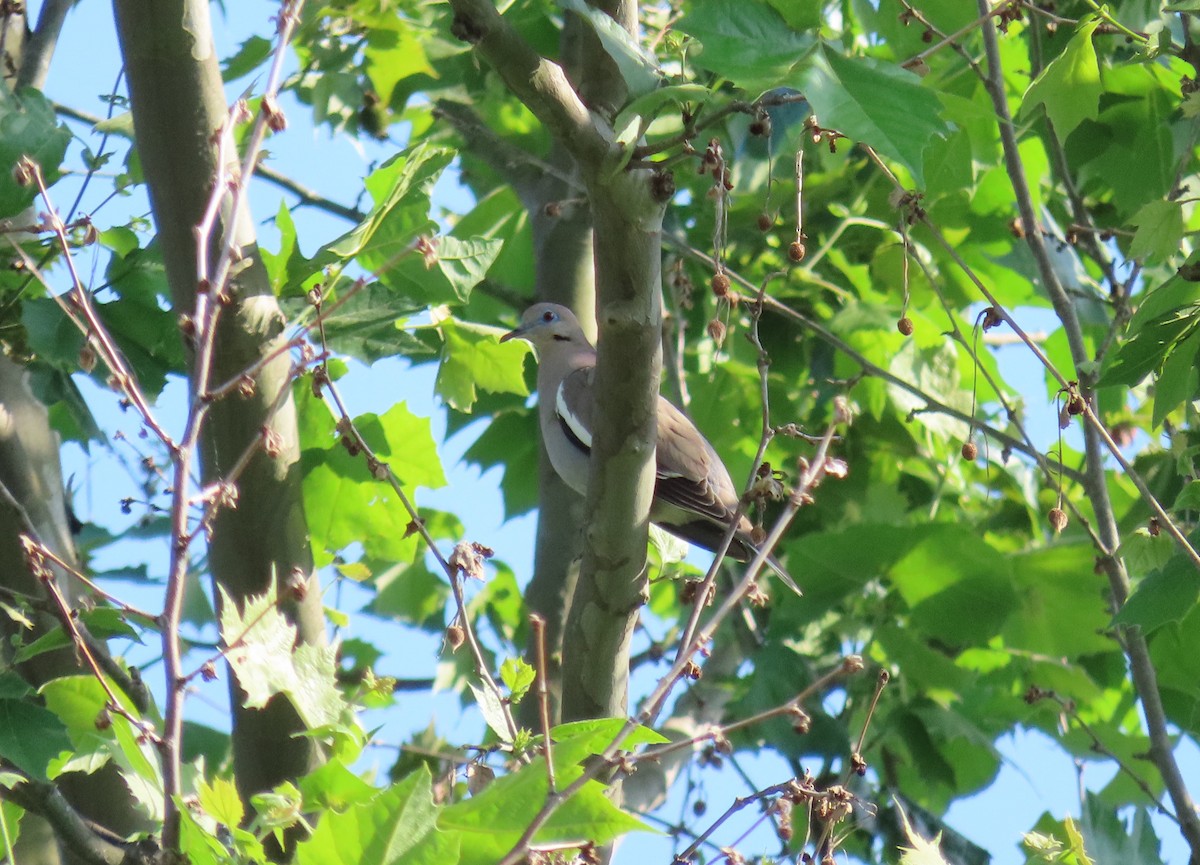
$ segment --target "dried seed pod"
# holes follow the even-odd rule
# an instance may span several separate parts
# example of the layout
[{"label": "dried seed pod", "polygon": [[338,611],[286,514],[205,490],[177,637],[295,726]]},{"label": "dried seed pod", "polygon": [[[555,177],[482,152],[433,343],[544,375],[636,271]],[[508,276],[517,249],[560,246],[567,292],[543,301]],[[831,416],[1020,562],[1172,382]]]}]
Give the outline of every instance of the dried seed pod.
[{"label": "dried seed pod", "polygon": [[914,326],[912,320],[906,316],[902,316],[897,322],[897,329],[903,336],[911,336],[914,331]]},{"label": "dried seed pod", "polygon": [[794,263],[799,263],[803,261],[806,255],[806,246],[802,241],[796,240],[789,245],[788,252],[789,259]]},{"label": "dried seed pod", "polygon": [[1048,514],[1048,520],[1050,525],[1056,534],[1061,533],[1068,523],[1068,517],[1064,510],[1060,507],[1053,507]]},{"label": "dried seed pod", "polygon": [[774,221],[771,215],[763,211],[757,218],[757,226],[760,231],[765,232],[769,231],[773,227]]},{"label": "dried seed pod", "polygon": [[978,447],[973,441],[969,440],[962,445],[961,452],[963,459],[969,461],[974,461],[978,456]]},{"label": "dried seed pod", "polygon": [[710,285],[713,294],[718,297],[724,297],[728,295],[730,287],[730,279],[722,270],[713,275]]}]

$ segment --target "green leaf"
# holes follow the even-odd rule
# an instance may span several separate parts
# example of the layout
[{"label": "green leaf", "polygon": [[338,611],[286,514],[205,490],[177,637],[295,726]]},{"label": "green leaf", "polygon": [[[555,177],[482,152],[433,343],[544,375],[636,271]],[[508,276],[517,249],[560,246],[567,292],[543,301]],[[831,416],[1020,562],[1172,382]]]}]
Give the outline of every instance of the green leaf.
[{"label": "green leaf", "polygon": [[1016,608],[1018,600],[1008,563],[976,533],[959,525],[940,525],[925,539],[914,545],[890,570],[891,580],[910,608],[913,623],[932,636],[949,645],[980,645],[999,631],[1003,623]]},{"label": "green leaf", "polygon": [[1180,492],[1176,498],[1172,506],[1172,510],[1178,512],[1186,510],[1191,510],[1200,511],[1200,481],[1193,480],[1187,483]]},{"label": "green leaf", "polygon": [[822,6],[818,3],[795,2],[795,0],[767,0],[771,7],[777,11],[791,28],[798,32],[802,32],[820,27],[822,19]]},{"label": "green leaf", "polygon": [[[440,268],[429,273],[413,246],[419,237],[434,238],[438,226],[429,218],[430,194],[434,183],[454,156],[451,150],[421,144],[390,159],[366,178],[365,185],[373,200],[373,207],[361,223],[337,239],[325,245],[310,259],[304,259],[295,246],[294,228],[289,217],[276,216],[285,240],[279,254],[268,257],[268,268],[278,292],[293,295],[303,294],[311,280],[328,268],[343,267],[352,260],[374,274],[380,282],[408,299],[419,303],[461,301],[450,280]],[[450,270],[461,270],[463,265],[457,262]]]},{"label": "green leaf", "polygon": [[[320,553],[338,551],[354,543],[361,543],[368,560],[411,563],[418,551],[418,539],[408,528],[411,519],[390,484],[370,476],[362,456],[351,456],[343,446],[327,404],[313,396],[311,388],[298,386],[294,391],[301,420],[300,431],[305,504],[314,546]],[[363,415],[355,421],[370,445],[406,485],[440,486],[445,483],[428,419],[412,415],[401,402],[383,416]]]},{"label": "green leaf", "polygon": [[410,20],[397,15],[379,15],[366,32],[366,43],[364,54],[366,70],[372,86],[384,106],[393,104],[395,100],[395,91],[399,82],[419,76],[438,77],[430,64],[426,51],[431,33]]},{"label": "green leaf", "polygon": [[[405,320],[423,311],[424,306],[379,283],[370,283],[361,287],[343,301],[333,298],[326,301],[327,308],[337,301],[336,309],[325,319],[323,330],[326,345],[332,350],[369,364],[381,359],[401,354],[411,358],[431,357],[436,349],[404,329]],[[307,298],[284,298],[281,303],[290,317],[297,317],[311,307]]]},{"label": "green leaf", "polygon": [[1118,385],[1135,386],[1150,372],[1161,368],[1167,355],[1175,345],[1187,339],[1200,324],[1200,302],[1171,310],[1141,325],[1131,338],[1120,346],[1113,361],[1102,373],[1100,386]]},{"label": "green leaf", "polygon": [[1200,332],[1194,331],[1169,351],[1156,381],[1154,389],[1154,400],[1151,424],[1153,428],[1158,428],[1169,414],[1182,403],[1193,398],[1197,392],[1198,378],[1196,364],[1197,356],[1200,352]]},{"label": "green leaf", "polygon": [[902,827],[908,846],[900,848],[899,865],[946,865],[946,861],[940,851],[941,833],[931,839],[926,839],[912,827],[907,816],[897,799],[893,801],[901,817]]},{"label": "green leaf", "polygon": [[505,710],[505,705],[499,696],[489,687],[476,687],[473,683],[468,683],[483,717],[488,726],[499,739],[507,744],[513,744],[513,732],[510,728]]},{"label": "green leaf", "polygon": [[231,780],[224,778],[214,778],[211,785],[202,778],[197,781],[197,793],[200,804],[205,812],[219,823],[231,829],[240,826],[245,814],[243,806],[235,784]]},{"label": "green leaf", "polygon": [[505,519],[510,519],[528,512],[538,505],[538,473],[537,469],[540,446],[535,412],[509,412],[496,415],[480,436],[465,452],[464,458],[484,469],[499,466],[503,471],[500,487],[503,494]]},{"label": "green leaf", "polygon": [[266,593],[248,598],[242,611],[222,587],[221,635],[227,647],[226,658],[237,676],[239,687],[246,693],[244,705],[249,708],[263,708],[275,694],[285,693],[309,728],[335,724],[346,707],[336,683],[336,647],[307,644],[296,645],[296,629],[280,612],[276,584],[272,585]]},{"label": "green leaf", "polygon": [[525,695],[535,680],[536,674],[535,668],[520,658],[506,658],[501,665],[500,672],[501,678],[506,687],[510,689],[510,701],[514,704],[518,703]]},{"label": "green leaf", "polygon": [[[545,762],[539,757],[517,772],[497,779],[476,796],[443,809],[438,819],[439,829],[459,835],[462,839],[460,865],[483,865],[494,862],[510,850],[542,806],[548,791]],[[648,828],[640,821],[618,809],[605,794],[603,786],[593,780],[559,807],[534,837],[534,844],[586,840],[602,845],[630,831]]]},{"label": "green leaf", "polygon": [[1023,651],[1070,660],[1111,650],[1111,639],[1104,634],[1110,614],[1104,598],[1104,579],[1093,573],[1094,551],[1089,545],[1059,543],[1014,555],[1010,559],[1011,584],[1015,593],[1015,606],[1000,632],[1005,646],[1020,646]]},{"label": "green leaf", "polygon": [[1020,114],[1027,118],[1037,105],[1043,105],[1059,136],[1064,139],[1086,119],[1097,119],[1100,97],[1103,92],[1097,58],[1091,37],[1101,21],[1095,16],[1088,16],[1082,20],[1063,53],[1049,63],[1030,85],[1025,94]]},{"label": "green leaf", "polygon": [[364,804],[379,795],[380,791],[354,773],[339,759],[334,758],[328,761],[301,779],[297,784],[303,795],[306,809],[318,807],[335,811],[344,811],[348,808]]},{"label": "green leaf", "polygon": [[[121,611],[110,608],[98,608],[80,613],[80,618],[92,635],[98,638],[104,639],[119,637],[141,642],[139,633],[127,623]],[[72,645],[74,641],[61,626],[57,626],[34,641],[22,647],[14,654],[13,663],[21,663],[46,652]]]},{"label": "green leaf", "polygon": [[443,615],[450,591],[446,583],[444,574],[435,574],[426,567],[423,561],[419,560],[411,564],[404,562],[394,563],[375,578],[376,594],[368,609],[374,615],[404,621],[439,632],[444,626]]},{"label": "green leaf", "polygon": [[432,433],[430,419],[413,414],[403,402],[398,402],[381,415],[365,414],[354,418],[355,425],[378,457],[387,463],[403,484],[414,487],[421,486],[432,489],[444,486],[446,482]]},{"label": "green leaf", "polygon": [[32,777],[41,780],[48,780],[47,767],[51,760],[72,747],[65,725],[53,712],[27,701],[4,698],[0,700],[0,756],[7,760]]},{"label": "green leaf", "polygon": [[1137,228],[1128,253],[1129,257],[1152,263],[1161,263],[1179,252],[1184,230],[1182,205],[1176,201],[1156,200],[1143,205],[1131,221]]},{"label": "green leaf", "polygon": [[439,395],[454,409],[468,413],[475,401],[477,388],[492,392],[509,393],[524,396],[528,394],[524,376],[524,360],[529,351],[528,344],[518,340],[500,344],[497,339],[504,331],[500,328],[470,323],[448,318],[438,324],[443,336],[443,350],[435,387]]},{"label": "green leaf", "polygon": [[629,102],[618,115],[613,124],[615,130],[620,130],[631,124],[636,117],[641,119],[641,133],[664,107],[670,105],[682,105],[689,102],[702,103],[713,93],[709,88],[698,84],[686,83],[660,87]]},{"label": "green leaf", "polygon": [[582,0],[559,0],[564,8],[577,14],[590,26],[606,52],[614,61],[624,80],[630,98],[635,98],[655,89],[663,78],[655,58],[641,44],[637,39],[618,24],[613,18]]},{"label": "green leaf", "polygon": [[1128,823],[1094,794],[1088,792],[1084,803],[1081,827],[1087,850],[1096,863],[1118,862],[1133,865],[1162,865],[1159,840],[1155,834],[1146,810],[1140,806],[1134,809],[1132,820]]},{"label": "green leaf", "polygon": [[53,185],[60,175],[59,170],[71,138],[69,130],[58,122],[53,105],[37,90],[26,88],[14,93],[8,87],[0,88],[0,219],[17,215],[34,201],[39,190],[32,182],[19,186],[14,175],[14,168],[22,157],[28,156],[39,165],[47,186]]},{"label": "green leaf", "polygon": [[951,129],[941,117],[940,102],[933,91],[922,86],[917,76],[897,66],[864,57],[847,58],[825,46],[816,56],[806,75],[803,89],[821,126],[838,130],[853,140],[869,144],[881,154],[897,161],[906,167],[919,187],[924,185],[924,151],[936,137],[949,135]]},{"label": "green leaf", "polygon": [[700,67],[732,81],[741,88],[754,92],[767,89],[787,80],[789,72],[816,44],[813,38],[794,32],[775,8],[759,0],[707,0],[694,6],[675,28],[700,41],[702,49],[693,61]]},{"label": "green leaf", "polygon": [[357,865],[370,862],[374,865],[390,865],[402,862],[408,865],[442,865],[459,861],[459,837],[439,831],[437,824],[438,810],[432,799],[432,780],[427,768],[422,767],[366,804],[325,815],[309,838],[296,845],[295,865]]},{"label": "green leaf", "polygon": [[1153,572],[1139,583],[1136,589],[1112,620],[1113,625],[1139,626],[1147,635],[1168,622],[1182,622],[1200,600],[1200,582],[1195,567],[1190,560],[1180,554],[1175,556],[1159,571]]},{"label": "green leaf", "polygon": [[272,55],[273,44],[270,40],[258,35],[254,35],[243,41],[236,52],[222,63],[222,78],[227,83],[234,81],[254,71],[267,61]]}]

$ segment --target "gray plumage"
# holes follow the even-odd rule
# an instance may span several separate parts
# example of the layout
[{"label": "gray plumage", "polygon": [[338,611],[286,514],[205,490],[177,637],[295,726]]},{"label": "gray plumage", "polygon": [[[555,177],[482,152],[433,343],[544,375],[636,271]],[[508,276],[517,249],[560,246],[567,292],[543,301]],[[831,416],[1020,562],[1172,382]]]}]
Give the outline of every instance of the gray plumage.
[{"label": "gray plumage", "polygon": [[[538,393],[540,430],[550,462],[567,485],[585,495],[588,479],[596,354],[573,313],[564,306],[542,302],[526,309],[519,327],[501,337],[501,342],[518,337],[532,343],[538,354]],[[718,546],[738,509],[739,497],[727,469],[709,442],[680,410],[660,396],[657,411],[656,485],[650,520],[665,530],[711,551]],[[727,555],[739,561],[748,561],[756,552],[750,520],[741,515]],[[800,593],[799,587],[772,556],[767,562],[793,591]]]}]

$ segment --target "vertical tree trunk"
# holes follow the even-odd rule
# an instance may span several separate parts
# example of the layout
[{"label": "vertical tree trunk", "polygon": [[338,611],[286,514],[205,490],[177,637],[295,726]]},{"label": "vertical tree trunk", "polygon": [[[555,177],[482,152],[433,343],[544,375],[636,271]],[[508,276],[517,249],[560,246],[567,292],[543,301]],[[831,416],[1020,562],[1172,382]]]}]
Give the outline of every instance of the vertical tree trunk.
[{"label": "vertical tree trunk", "polygon": [[[29,390],[25,369],[0,353],[0,486],[0,586],[33,598],[46,598],[46,593],[30,571],[18,536],[29,533],[68,563],[76,563],[76,554],[69,528],[59,457],[59,438],[50,426],[47,409]],[[91,774],[68,773],[58,783],[66,798],[82,815],[121,835],[148,828],[135,810],[132,796],[113,764]],[[20,666],[20,673],[35,687],[55,678],[84,672],[70,649],[41,654]],[[29,823],[29,835],[22,846],[21,863],[55,863],[61,857],[47,826],[35,815],[27,814],[23,821]],[[59,626],[57,618],[47,612],[35,617],[35,633],[21,634],[24,643]],[[71,602],[79,597],[81,587],[72,583],[67,574],[56,568],[58,582]],[[6,616],[1,616],[6,654],[17,625]],[[64,851],[63,860],[76,861]]]}]

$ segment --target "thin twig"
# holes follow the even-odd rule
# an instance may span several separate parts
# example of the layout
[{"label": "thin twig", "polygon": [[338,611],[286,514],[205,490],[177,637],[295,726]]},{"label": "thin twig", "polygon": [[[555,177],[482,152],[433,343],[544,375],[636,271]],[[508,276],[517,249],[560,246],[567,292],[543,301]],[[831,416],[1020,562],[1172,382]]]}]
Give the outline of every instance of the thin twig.
[{"label": "thin twig", "polygon": [[27,561],[33,574],[42,584],[52,601],[55,614],[78,653],[104,691],[107,697],[106,708],[126,719],[138,733],[157,745],[161,744],[161,738],[151,723],[139,718],[124,707],[109,683],[88,642],[84,638],[73,611],[63,595],[53,572],[46,564],[41,554],[41,545],[22,532],[19,538]]},{"label": "thin twig", "polygon": [[553,760],[549,700],[546,671],[547,667],[545,640],[546,620],[541,616],[535,613],[529,616],[530,625],[533,632],[533,639],[536,649],[536,674],[537,694],[543,738],[543,751],[547,772],[548,789],[551,794],[558,792]]}]

